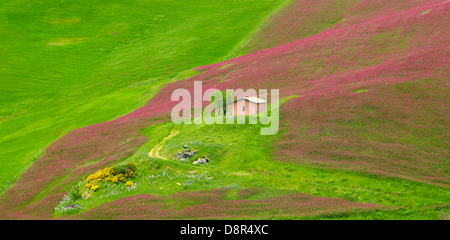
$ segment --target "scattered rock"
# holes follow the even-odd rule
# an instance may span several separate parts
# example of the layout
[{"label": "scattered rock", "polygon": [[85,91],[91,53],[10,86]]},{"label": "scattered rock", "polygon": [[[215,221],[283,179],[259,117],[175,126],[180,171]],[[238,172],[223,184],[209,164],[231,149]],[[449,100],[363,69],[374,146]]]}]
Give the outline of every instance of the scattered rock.
[{"label": "scattered rock", "polygon": [[183,145],[183,152],[179,153],[177,153],[174,157],[174,159],[178,159],[180,161],[186,161],[197,153],[199,151],[195,150],[191,151],[186,145]]},{"label": "scattered rock", "polygon": [[74,204],[69,204],[71,205],[67,205],[66,208],[69,209],[74,209],[80,207],[78,205]]},{"label": "scattered rock", "polygon": [[[174,159],[176,159],[179,161],[185,162],[198,153],[198,151],[196,150],[192,150],[187,147],[187,145],[184,145],[182,146],[183,152],[177,153],[174,157]],[[207,163],[211,160],[206,156],[202,157],[204,158],[200,158],[193,162],[192,163],[196,165],[201,164],[209,164]]]},{"label": "scattered rock", "polygon": [[193,164],[197,165],[198,164],[208,164],[209,160],[206,156],[204,158],[200,158],[192,163]]},{"label": "scattered rock", "polygon": [[188,185],[186,186],[192,185],[195,183],[191,180],[188,180],[184,182],[183,185]]}]

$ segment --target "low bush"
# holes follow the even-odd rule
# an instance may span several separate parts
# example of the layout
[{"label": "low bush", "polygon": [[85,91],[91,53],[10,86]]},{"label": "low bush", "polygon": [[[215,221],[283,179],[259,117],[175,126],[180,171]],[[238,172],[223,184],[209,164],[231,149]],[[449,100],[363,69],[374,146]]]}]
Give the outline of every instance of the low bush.
[{"label": "low bush", "polygon": [[129,187],[135,186],[133,185],[135,184],[131,181],[127,181],[125,185]]},{"label": "low bush", "polygon": [[114,176],[115,175],[121,174],[125,176],[125,178],[131,178],[135,176],[137,172],[137,167],[135,163],[126,163],[128,164],[116,166],[112,168],[112,172]]},{"label": "low bush", "polygon": [[69,196],[71,200],[77,200],[81,198],[82,196],[82,194],[79,188],[80,187],[78,183],[77,185],[76,185],[69,190]]},{"label": "low bush", "polygon": [[[93,174],[87,177],[85,185],[86,188],[90,188],[93,192],[100,188],[99,183],[104,182],[110,181],[114,183],[124,182],[130,178],[134,178],[137,172],[137,167],[135,163],[128,163],[126,164],[107,168],[100,170]],[[80,197],[81,199],[81,194]]]}]

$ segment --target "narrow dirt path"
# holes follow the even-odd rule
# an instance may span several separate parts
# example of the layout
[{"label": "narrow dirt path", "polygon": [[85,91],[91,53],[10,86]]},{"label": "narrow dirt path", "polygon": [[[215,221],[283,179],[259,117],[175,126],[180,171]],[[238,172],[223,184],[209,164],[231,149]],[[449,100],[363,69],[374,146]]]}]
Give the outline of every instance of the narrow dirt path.
[{"label": "narrow dirt path", "polygon": [[[154,147],[151,150],[148,154],[148,156],[153,158],[157,158],[168,161],[173,162],[179,164],[184,164],[186,163],[178,162],[173,160],[169,160],[166,158],[160,155],[160,152],[166,142],[177,135],[179,132],[180,131],[176,128],[174,128],[168,136],[167,136],[160,142]],[[250,173],[242,172],[230,172],[229,174],[241,176],[246,176],[251,175]],[[201,166],[191,165],[189,166],[197,169],[201,168]]]},{"label": "narrow dirt path", "polygon": [[152,149],[151,150],[148,154],[149,157],[158,158],[166,160],[168,160],[160,155],[160,151],[164,145],[165,142],[176,136],[179,132],[178,130],[174,129],[173,129],[171,133],[166,137]]}]

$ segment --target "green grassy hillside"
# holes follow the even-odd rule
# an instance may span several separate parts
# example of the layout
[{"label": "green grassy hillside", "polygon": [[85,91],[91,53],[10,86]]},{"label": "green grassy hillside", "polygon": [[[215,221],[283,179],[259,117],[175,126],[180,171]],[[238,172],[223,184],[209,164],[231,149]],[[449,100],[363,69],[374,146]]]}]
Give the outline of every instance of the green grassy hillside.
[{"label": "green grassy hillside", "polygon": [[[17,181],[0,196],[0,219],[206,219],[210,218],[293,219],[448,219],[450,211],[448,148],[448,108],[445,102],[448,91],[448,29],[445,24],[450,2],[443,0],[380,0],[330,1],[298,0],[281,9],[288,1],[271,2],[267,1],[170,1],[95,3],[96,10],[87,7],[44,5],[4,4],[2,16],[8,26],[0,29],[9,34],[1,54],[6,89],[2,89],[1,148],[1,162],[6,182],[2,188],[10,187],[16,173],[36,159]],[[171,122],[170,113],[176,103],[170,99],[173,91],[180,88],[192,89],[195,81],[202,81],[204,89],[280,89],[280,128],[276,136],[260,135],[261,124],[177,124]],[[173,158],[184,145],[199,153],[183,162]],[[207,165],[196,165],[191,162],[206,155],[211,160]],[[133,171],[124,174],[124,164]]]},{"label": "green grassy hillside", "polygon": [[20,172],[43,154],[45,147],[71,130],[88,125],[113,119],[141,106],[166,82],[172,81],[174,77],[184,78],[196,73],[188,70],[196,66],[217,62],[233,53],[266,18],[269,13],[285,1],[262,0],[198,1],[193,0],[137,1],[94,0],[87,3],[83,1],[63,1],[45,0],[41,1],[22,0],[18,1],[1,1],[0,6],[0,75],[2,86],[0,91],[0,185],[3,190],[14,181]]}]

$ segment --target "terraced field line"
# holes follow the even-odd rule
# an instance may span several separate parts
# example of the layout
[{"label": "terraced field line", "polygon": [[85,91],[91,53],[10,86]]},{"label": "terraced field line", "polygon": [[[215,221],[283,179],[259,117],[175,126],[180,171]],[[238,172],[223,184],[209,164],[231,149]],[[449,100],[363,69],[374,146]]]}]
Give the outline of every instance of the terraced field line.
[{"label": "terraced field line", "polygon": [[167,160],[167,159],[161,156],[160,155],[160,151],[164,145],[165,142],[176,136],[179,132],[179,131],[175,129],[166,137],[152,149],[148,154],[149,157],[158,158],[162,159]]}]

